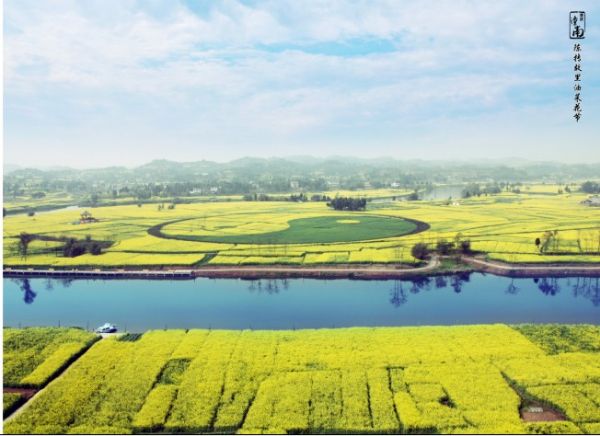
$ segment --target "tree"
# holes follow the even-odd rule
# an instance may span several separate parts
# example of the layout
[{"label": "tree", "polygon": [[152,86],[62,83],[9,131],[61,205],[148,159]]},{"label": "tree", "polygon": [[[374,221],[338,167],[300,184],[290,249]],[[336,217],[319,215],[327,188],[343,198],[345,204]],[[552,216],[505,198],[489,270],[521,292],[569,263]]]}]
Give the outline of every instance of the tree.
[{"label": "tree", "polygon": [[101,245],[97,242],[93,242],[90,246],[90,253],[93,255],[99,255],[102,253],[102,249]]},{"label": "tree", "polygon": [[429,249],[427,245],[428,244],[423,243],[419,242],[421,243],[417,243],[412,247],[411,252],[412,256],[417,259],[422,260],[426,259],[429,254]]},{"label": "tree", "polygon": [[18,244],[19,252],[23,258],[26,258],[28,253],[28,245],[35,239],[35,235],[29,234],[25,232],[21,232],[19,236],[19,242]]},{"label": "tree", "polygon": [[471,241],[469,240],[462,240],[461,242],[460,240],[459,248],[462,254],[470,254],[471,252]]},{"label": "tree", "polygon": [[29,217],[33,217],[35,214],[35,210],[31,209],[33,210],[29,210],[27,214]]},{"label": "tree", "polygon": [[85,222],[91,221],[93,219],[92,215],[89,211],[85,210],[80,215],[80,221]]},{"label": "tree", "polygon": [[559,240],[558,231],[554,230],[555,231],[546,231],[543,235],[540,242],[541,243],[540,248],[540,253],[544,253],[553,248],[556,252],[559,244]]},{"label": "tree", "polygon": [[438,239],[436,246],[436,250],[439,254],[443,255],[447,255],[451,253],[453,251],[454,247],[454,242],[451,242],[441,239],[439,241]]},{"label": "tree", "polygon": [[476,196],[480,196],[482,194],[481,187],[477,184],[469,184],[463,189],[461,194],[463,198],[467,198]]},{"label": "tree", "polygon": [[78,241],[74,238],[69,238],[65,244],[63,248],[63,255],[66,257],[76,257],[85,254],[86,249],[84,244]]},{"label": "tree", "polygon": [[99,201],[99,195],[96,193],[92,193],[90,196],[90,202],[92,206],[97,206]]},{"label": "tree", "polygon": [[590,181],[586,181],[581,185],[580,190],[585,193],[591,194],[600,193],[600,183]]}]

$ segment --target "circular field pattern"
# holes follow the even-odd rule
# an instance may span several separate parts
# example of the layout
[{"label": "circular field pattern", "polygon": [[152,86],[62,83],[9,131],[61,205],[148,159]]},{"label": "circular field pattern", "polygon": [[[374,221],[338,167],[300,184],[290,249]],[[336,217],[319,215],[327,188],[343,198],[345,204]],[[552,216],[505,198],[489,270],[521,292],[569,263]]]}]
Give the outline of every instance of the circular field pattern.
[{"label": "circular field pattern", "polygon": [[148,233],[154,236],[163,238],[193,241],[236,244],[285,244],[318,243],[351,242],[388,238],[417,233],[428,229],[429,225],[424,222],[398,217],[370,215],[328,216],[291,219],[288,223],[288,227],[282,230],[262,233],[222,235],[199,235],[179,234],[169,231],[167,234],[168,226],[180,223],[194,218],[163,223],[149,229]]}]

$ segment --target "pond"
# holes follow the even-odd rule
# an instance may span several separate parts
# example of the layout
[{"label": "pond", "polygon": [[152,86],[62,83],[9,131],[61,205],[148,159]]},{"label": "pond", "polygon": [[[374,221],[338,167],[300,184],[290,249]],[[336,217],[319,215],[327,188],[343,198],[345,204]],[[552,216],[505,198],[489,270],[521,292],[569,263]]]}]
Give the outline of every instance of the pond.
[{"label": "pond", "polygon": [[35,278],[4,279],[4,326],[58,325],[94,328],[106,322],[114,323],[122,330],[137,332],[159,328],[284,329],[361,326],[437,325],[488,323],[600,323],[600,278],[573,277],[566,278],[513,279],[476,273],[451,276],[442,276],[410,280],[365,281],[339,280],[291,279],[264,280],[206,279],[164,281],[156,280],[67,280]]}]

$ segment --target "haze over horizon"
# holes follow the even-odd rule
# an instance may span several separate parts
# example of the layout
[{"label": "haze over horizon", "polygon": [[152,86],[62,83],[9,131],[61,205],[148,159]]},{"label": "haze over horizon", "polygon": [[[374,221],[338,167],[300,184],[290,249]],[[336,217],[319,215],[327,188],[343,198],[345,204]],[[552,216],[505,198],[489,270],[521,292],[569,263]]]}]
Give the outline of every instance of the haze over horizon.
[{"label": "haze over horizon", "polygon": [[[338,2],[244,1],[211,2],[188,0],[171,1],[61,0],[44,2],[7,0],[4,4],[4,162],[19,166],[91,168],[114,166],[136,167],[157,159],[185,162],[205,160],[224,162],[246,157],[338,156],[455,161],[517,159],[571,163],[600,162],[598,140],[600,125],[600,47],[597,20],[588,19],[586,39],[582,41],[583,119],[577,124],[573,119],[573,42],[567,35],[568,6],[559,1],[485,3],[473,1]],[[575,7],[593,17],[600,16],[599,4],[581,0]]]},{"label": "haze over horizon", "polygon": [[33,169],[45,171],[68,170],[81,171],[122,167],[120,168],[135,169],[162,162],[166,162],[181,165],[201,163],[225,165],[246,160],[259,159],[269,161],[281,159],[290,162],[306,163],[310,161],[316,163],[322,163],[334,161],[347,162],[358,161],[365,164],[376,164],[381,162],[402,164],[415,162],[424,165],[456,166],[466,165],[498,167],[503,166],[516,168],[521,167],[529,167],[539,165],[582,165],[591,166],[600,165],[600,161],[576,162],[569,163],[553,160],[532,160],[514,157],[487,159],[483,158],[477,159],[399,159],[387,156],[382,156],[370,158],[364,158],[353,156],[335,156],[335,155],[320,157],[308,155],[298,155],[294,156],[270,156],[266,157],[246,156],[228,160],[214,160],[204,159],[183,161],[168,159],[154,159],[138,164],[128,165],[117,163],[107,165],[85,166],[63,165],[37,165],[17,164],[10,162],[4,162],[4,173],[25,169]]}]

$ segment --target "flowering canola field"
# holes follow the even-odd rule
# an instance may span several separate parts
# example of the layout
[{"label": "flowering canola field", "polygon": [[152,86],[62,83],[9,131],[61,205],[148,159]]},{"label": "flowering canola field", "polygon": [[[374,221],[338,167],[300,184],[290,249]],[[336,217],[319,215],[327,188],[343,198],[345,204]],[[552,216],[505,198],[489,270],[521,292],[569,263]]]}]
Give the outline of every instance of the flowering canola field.
[{"label": "flowering canola field", "polygon": [[[476,326],[329,329],[290,331],[260,331],[178,330],[146,332],[138,341],[101,340],[29,402],[22,411],[4,423],[5,433],[124,433],[153,431],[172,432],[303,433],[335,432],[386,433],[553,433],[597,433],[600,428],[600,328],[596,326],[531,326],[482,325]],[[564,419],[553,422],[523,422],[518,411],[522,403],[533,401],[550,406],[564,414]]]},{"label": "flowering canola field", "polygon": [[75,328],[61,329],[41,327],[34,327],[24,329],[4,328],[3,333],[3,368],[4,386],[17,387],[39,387],[43,385],[59,370],[73,358],[92,344],[98,338],[94,334]]},{"label": "flowering canola field", "polygon": [[[156,205],[102,207],[89,209],[98,222],[79,224],[79,210],[71,210],[26,216],[7,216],[4,220],[4,266],[67,267],[172,266],[278,264],[305,265],[342,263],[416,263],[411,254],[411,247],[420,241],[434,246],[439,239],[453,240],[457,237],[470,240],[473,249],[487,254],[489,258],[512,262],[600,262],[600,208],[586,206],[581,203],[587,196],[576,194],[547,195],[533,193],[524,194],[505,194],[462,200],[450,204],[446,201],[399,201],[384,203],[369,203],[367,211],[353,212],[332,211],[324,203],[256,202],[232,202],[181,204],[174,209],[157,210]],[[82,239],[89,235],[94,239],[112,241],[113,245],[100,255],[86,254],[72,258],[52,253],[52,243],[38,240],[32,243],[29,254],[24,258],[17,250],[18,236],[22,232],[57,237],[73,237]],[[360,227],[358,216],[407,218],[427,223],[430,228],[417,234],[382,233],[376,224]],[[320,221],[336,226],[331,231],[323,230],[323,241],[314,242],[315,232],[303,235],[301,227],[290,228],[296,224]],[[542,254],[535,242],[536,238],[543,239],[545,232],[557,232]],[[167,238],[150,235],[147,230],[159,225]],[[295,236],[280,244],[276,236],[286,232]],[[347,242],[332,242],[328,237],[334,235]]]}]

